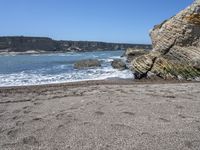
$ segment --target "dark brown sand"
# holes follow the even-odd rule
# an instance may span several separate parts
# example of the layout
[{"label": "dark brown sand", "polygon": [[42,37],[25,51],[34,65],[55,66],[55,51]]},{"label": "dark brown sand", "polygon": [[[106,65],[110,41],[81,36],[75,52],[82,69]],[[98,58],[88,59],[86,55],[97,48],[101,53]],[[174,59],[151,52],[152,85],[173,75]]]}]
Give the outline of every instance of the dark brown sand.
[{"label": "dark brown sand", "polygon": [[109,81],[95,81],[61,84],[37,86],[22,87],[0,88],[0,150],[25,150],[36,149],[45,150],[66,150],[70,149],[75,150],[167,150],[187,150],[191,149],[200,150],[200,83],[195,83],[189,82],[181,83],[172,81],[168,83],[164,81],[150,82],[146,83],[146,81],[141,82],[128,80],[111,80]]}]

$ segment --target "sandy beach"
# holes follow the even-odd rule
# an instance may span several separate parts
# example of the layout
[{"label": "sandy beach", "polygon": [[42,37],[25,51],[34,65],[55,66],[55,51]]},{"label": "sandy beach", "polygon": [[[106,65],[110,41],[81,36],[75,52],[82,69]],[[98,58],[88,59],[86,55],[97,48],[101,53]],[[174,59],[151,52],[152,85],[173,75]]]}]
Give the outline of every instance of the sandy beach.
[{"label": "sandy beach", "polygon": [[176,82],[153,82],[125,80],[106,80],[102,81],[93,81],[72,83],[49,85],[18,87],[0,88],[0,150],[26,150],[30,149],[51,150],[127,150],[149,150],[172,149],[180,150],[192,149],[196,150],[200,149],[200,82],[188,82],[184,83]]}]

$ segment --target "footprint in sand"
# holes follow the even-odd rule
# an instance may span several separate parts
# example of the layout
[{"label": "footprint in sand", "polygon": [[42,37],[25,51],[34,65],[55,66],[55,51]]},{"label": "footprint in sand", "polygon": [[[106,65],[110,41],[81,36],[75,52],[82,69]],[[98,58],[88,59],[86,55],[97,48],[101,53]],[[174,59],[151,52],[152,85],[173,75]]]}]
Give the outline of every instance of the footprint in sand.
[{"label": "footprint in sand", "polygon": [[127,131],[133,130],[133,128],[127,125],[121,124],[111,124],[112,129],[115,130],[129,130]]},{"label": "footprint in sand", "polygon": [[2,114],[0,114],[0,119],[3,118],[4,115]]},{"label": "footprint in sand", "polygon": [[19,131],[19,129],[12,129],[7,132],[7,136],[11,139],[15,138],[15,136],[16,138]]},{"label": "footprint in sand", "polygon": [[34,121],[41,121],[43,119],[41,117],[37,117],[32,119]]},{"label": "footprint in sand", "polygon": [[30,108],[30,106],[25,106],[21,109],[25,110]]},{"label": "footprint in sand", "polygon": [[197,127],[198,131],[200,131],[200,126]]},{"label": "footprint in sand", "polygon": [[56,115],[56,119],[60,120],[63,119],[64,115],[68,114],[66,113],[60,113]]},{"label": "footprint in sand", "polygon": [[23,113],[26,114],[30,113],[32,108],[34,107],[31,106],[26,106],[22,108],[24,110]]},{"label": "footprint in sand", "polygon": [[33,136],[29,136],[22,139],[22,144],[34,146],[39,145],[39,143],[35,137]]},{"label": "footprint in sand", "polygon": [[64,124],[63,126],[62,124],[57,127],[59,129],[63,129],[64,128]]},{"label": "footprint in sand", "polygon": [[188,118],[182,114],[179,114],[178,116],[183,119]]},{"label": "footprint in sand", "polygon": [[142,132],[141,135],[142,136],[155,138],[156,136],[157,135],[153,135],[148,132]]},{"label": "footprint in sand", "polygon": [[160,119],[159,117],[159,120],[165,123],[169,123],[171,121],[167,119],[161,117]]},{"label": "footprint in sand", "polygon": [[61,120],[65,121],[65,124],[73,123],[74,122],[78,121],[78,120],[75,116],[74,114],[70,113],[60,113],[55,116],[57,120]]},{"label": "footprint in sand", "polygon": [[185,141],[184,144],[187,148],[192,148],[192,142],[190,141]]},{"label": "footprint in sand", "polygon": [[36,101],[32,104],[37,105],[41,105],[43,103],[41,102]]},{"label": "footprint in sand", "polygon": [[15,110],[11,113],[16,114],[17,114],[21,112],[22,111],[18,109],[16,110]]},{"label": "footprint in sand", "polygon": [[174,106],[178,109],[184,109],[184,106],[178,105]]},{"label": "footprint in sand", "polygon": [[0,114],[3,114],[6,110],[3,106],[3,109],[1,106],[0,109]]},{"label": "footprint in sand", "polygon": [[21,118],[22,117],[17,115],[13,117],[12,116],[12,120],[17,120]]},{"label": "footprint in sand", "polygon": [[77,110],[78,109],[83,105],[76,104],[72,105],[69,109],[70,110]]},{"label": "footprint in sand", "polygon": [[16,124],[16,126],[23,126],[24,124],[25,123],[21,121],[17,121]]},{"label": "footprint in sand", "polygon": [[166,95],[168,96],[163,96],[163,97],[171,99],[175,99],[176,97],[173,95]]},{"label": "footprint in sand", "polygon": [[92,122],[83,122],[83,125],[86,126],[93,126],[96,125]]},{"label": "footprint in sand", "polygon": [[23,113],[26,114],[30,113],[32,111],[28,110],[24,110]]},{"label": "footprint in sand", "polygon": [[86,106],[93,105],[94,102],[90,101],[92,102],[88,102],[87,101]]},{"label": "footprint in sand", "polygon": [[17,143],[5,143],[7,144],[3,144],[2,147],[2,148],[6,150],[15,149],[17,145]]},{"label": "footprint in sand", "polygon": [[120,103],[114,106],[120,107],[126,105],[124,103]]},{"label": "footprint in sand", "polygon": [[126,111],[121,113],[126,114],[131,116],[135,116],[135,113]]},{"label": "footprint in sand", "polygon": [[199,150],[200,144],[200,140],[196,140],[190,141],[186,140],[185,142],[184,140],[184,146],[187,148],[192,149]]},{"label": "footprint in sand", "polygon": [[96,114],[94,115],[101,116],[105,114],[105,113],[101,111],[97,111],[93,113]]}]

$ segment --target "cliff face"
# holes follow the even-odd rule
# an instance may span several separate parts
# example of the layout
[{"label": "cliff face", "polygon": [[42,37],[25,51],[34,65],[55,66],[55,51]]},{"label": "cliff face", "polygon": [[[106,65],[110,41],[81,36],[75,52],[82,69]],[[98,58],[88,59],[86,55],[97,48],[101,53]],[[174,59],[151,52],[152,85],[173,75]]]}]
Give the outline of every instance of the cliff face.
[{"label": "cliff face", "polygon": [[19,52],[23,52],[29,50],[42,50],[46,51],[50,50],[52,51],[56,50],[58,46],[56,41],[53,40],[49,38],[37,37],[0,37],[0,51],[6,50],[10,51]]},{"label": "cliff face", "polygon": [[49,38],[41,37],[0,37],[0,53],[1,51],[18,52],[24,52],[29,50],[44,51],[83,51],[102,50],[118,50],[130,48],[141,48],[150,49],[151,45],[130,44],[111,43],[99,42],[79,41],[59,41],[53,40]]},{"label": "cliff face", "polygon": [[152,47],[151,45],[139,44],[130,44],[114,43],[97,42],[87,41],[60,41],[58,42],[61,50],[70,51],[74,50],[77,51],[85,51],[102,50],[124,50],[128,48],[136,48],[151,49]]},{"label": "cliff face", "polygon": [[133,60],[132,65],[132,69],[134,70],[136,78],[148,77],[153,74],[154,75],[161,77],[165,79],[169,78],[192,79],[194,79],[200,76],[200,0],[196,0],[193,4],[170,19],[165,21],[161,24],[154,27],[150,34],[152,40],[153,50],[150,54],[144,55],[137,58]]}]

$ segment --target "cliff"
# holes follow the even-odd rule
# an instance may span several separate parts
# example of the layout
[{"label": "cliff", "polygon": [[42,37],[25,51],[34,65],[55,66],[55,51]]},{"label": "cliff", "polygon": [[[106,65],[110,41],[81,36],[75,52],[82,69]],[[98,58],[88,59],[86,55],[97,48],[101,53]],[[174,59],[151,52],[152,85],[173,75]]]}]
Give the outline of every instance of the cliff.
[{"label": "cliff", "polygon": [[148,54],[138,57],[132,61],[132,69],[134,72],[136,78],[141,78],[146,77],[157,76],[166,79],[172,78],[179,79],[185,79],[189,80],[197,79],[200,75],[200,0],[196,0],[187,8],[168,20],[165,21],[159,25],[156,25],[150,34],[152,41],[153,51]]},{"label": "cliff", "polygon": [[54,51],[56,50],[58,46],[57,42],[49,38],[39,37],[26,37],[20,36],[22,37],[0,37],[0,51],[4,51],[6,50],[14,52],[23,52],[29,50],[39,50],[50,51]]},{"label": "cliff", "polygon": [[101,42],[85,41],[57,41],[50,38],[42,37],[27,37],[19,36],[13,37],[15,36],[11,37],[0,37],[0,52],[6,51],[9,52],[23,52],[31,50],[40,51],[50,52],[63,51],[63,52],[70,51],[84,51],[103,50],[118,50],[130,48],[138,48],[151,49],[151,45],[136,44],[110,43]]}]

